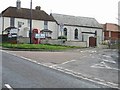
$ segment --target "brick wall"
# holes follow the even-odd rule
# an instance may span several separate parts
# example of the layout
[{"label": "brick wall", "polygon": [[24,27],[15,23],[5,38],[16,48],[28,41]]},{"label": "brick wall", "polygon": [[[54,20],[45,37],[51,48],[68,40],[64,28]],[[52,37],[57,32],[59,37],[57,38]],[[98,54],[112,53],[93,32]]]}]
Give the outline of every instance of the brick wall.
[{"label": "brick wall", "polygon": [[108,39],[116,40],[120,39],[120,33],[119,26],[117,24],[107,23],[103,25],[104,36],[104,40],[110,40]]}]

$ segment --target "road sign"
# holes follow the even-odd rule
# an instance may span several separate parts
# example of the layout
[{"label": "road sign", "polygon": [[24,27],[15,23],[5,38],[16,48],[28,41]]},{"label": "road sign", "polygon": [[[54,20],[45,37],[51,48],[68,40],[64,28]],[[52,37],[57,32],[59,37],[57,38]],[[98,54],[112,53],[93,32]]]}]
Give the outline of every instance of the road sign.
[{"label": "road sign", "polygon": [[45,38],[45,34],[35,34],[35,38]]}]

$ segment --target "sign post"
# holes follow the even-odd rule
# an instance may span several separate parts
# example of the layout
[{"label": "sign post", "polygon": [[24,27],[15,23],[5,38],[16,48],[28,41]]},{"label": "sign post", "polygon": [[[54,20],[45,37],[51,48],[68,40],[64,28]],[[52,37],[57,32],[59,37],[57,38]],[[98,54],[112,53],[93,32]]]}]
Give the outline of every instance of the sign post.
[{"label": "sign post", "polygon": [[61,37],[61,45],[62,43],[62,33],[64,25],[62,22],[60,25]]},{"label": "sign post", "polygon": [[45,34],[44,34],[38,33],[40,34],[35,34],[35,38],[38,39],[38,43],[39,45],[39,40],[45,38]]}]

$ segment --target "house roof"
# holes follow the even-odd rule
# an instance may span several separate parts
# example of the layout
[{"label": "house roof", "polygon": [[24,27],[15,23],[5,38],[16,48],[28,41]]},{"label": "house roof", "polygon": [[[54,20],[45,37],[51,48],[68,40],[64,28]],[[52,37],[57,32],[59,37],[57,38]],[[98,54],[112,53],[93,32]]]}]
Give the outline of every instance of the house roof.
[{"label": "house roof", "polygon": [[[22,8],[18,9],[17,7],[9,7],[3,11],[2,14],[3,17],[12,17],[17,18],[30,19],[30,12],[31,10],[26,8]],[[37,20],[51,21],[55,21],[53,17],[47,14],[45,11],[41,10],[32,9],[32,19]]]},{"label": "house roof", "polygon": [[53,16],[55,20],[56,20],[58,24],[62,24],[72,26],[70,25],[75,26],[87,27],[96,28],[102,28],[102,26],[95,20],[97,19],[86,17],[75,16],[65,15],[52,13],[51,16]]}]

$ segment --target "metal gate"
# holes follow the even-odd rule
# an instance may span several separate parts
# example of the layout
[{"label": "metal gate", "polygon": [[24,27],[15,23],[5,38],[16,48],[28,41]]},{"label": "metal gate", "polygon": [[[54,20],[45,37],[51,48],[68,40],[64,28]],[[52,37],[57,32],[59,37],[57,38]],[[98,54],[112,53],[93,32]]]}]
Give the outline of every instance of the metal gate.
[{"label": "metal gate", "polygon": [[89,47],[95,47],[96,45],[96,38],[94,37],[89,37]]}]

